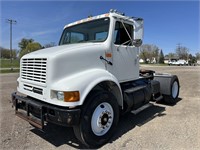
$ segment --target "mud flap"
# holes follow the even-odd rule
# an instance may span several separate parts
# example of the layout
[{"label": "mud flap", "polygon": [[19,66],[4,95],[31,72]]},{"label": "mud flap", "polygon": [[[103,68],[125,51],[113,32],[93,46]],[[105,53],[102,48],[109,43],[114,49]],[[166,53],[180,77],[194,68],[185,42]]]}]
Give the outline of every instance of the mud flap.
[{"label": "mud flap", "polygon": [[164,98],[165,102],[172,104],[176,103],[178,99],[180,86],[178,78],[176,75],[163,74],[159,74],[154,76],[154,80],[159,81],[160,85],[160,91]]}]

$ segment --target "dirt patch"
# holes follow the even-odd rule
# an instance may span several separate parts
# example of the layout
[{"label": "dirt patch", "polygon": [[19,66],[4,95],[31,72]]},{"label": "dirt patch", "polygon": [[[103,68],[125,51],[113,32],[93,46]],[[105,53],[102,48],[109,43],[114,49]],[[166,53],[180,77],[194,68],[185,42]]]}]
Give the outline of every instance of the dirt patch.
[{"label": "dirt patch", "polygon": [[[160,67],[150,66],[140,66],[144,69],[154,70],[157,72],[165,72],[178,75],[181,87],[180,94],[180,100],[175,106],[168,106],[161,104],[157,104],[138,114],[139,115],[127,114],[125,117],[121,118],[116,132],[110,142],[103,146],[101,149],[124,149],[122,148],[131,149],[200,149],[200,120],[197,118],[200,118],[200,67],[195,66],[191,67],[187,66],[164,66]],[[74,149],[76,148],[80,149],[85,148],[74,136],[72,128],[67,128],[54,125],[50,125],[42,132],[34,128],[30,124],[15,116],[14,110],[10,101],[12,92],[16,91],[18,74],[4,74],[0,76],[0,119],[0,143],[1,149],[50,149]]]}]

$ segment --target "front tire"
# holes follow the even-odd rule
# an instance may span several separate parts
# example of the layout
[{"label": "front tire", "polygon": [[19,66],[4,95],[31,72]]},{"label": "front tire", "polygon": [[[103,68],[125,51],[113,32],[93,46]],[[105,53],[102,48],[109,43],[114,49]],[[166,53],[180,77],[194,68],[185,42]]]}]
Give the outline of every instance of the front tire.
[{"label": "front tire", "polygon": [[81,117],[80,124],[74,127],[74,132],[76,136],[81,142],[87,146],[92,148],[96,148],[101,146],[107,142],[108,142],[114,131],[117,125],[119,117],[119,109],[117,101],[115,97],[110,93],[106,91],[94,91],[96,92],[92,92],[86,100],[86,103],[83,104]]}]

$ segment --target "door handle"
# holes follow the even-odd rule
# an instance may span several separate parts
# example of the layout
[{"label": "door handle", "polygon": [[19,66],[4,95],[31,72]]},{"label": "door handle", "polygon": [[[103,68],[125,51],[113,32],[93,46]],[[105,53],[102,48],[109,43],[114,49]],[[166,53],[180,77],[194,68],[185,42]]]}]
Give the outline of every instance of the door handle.
[{"label": "door handle", "polygon": [[106,61],[109,65],[113,65],[112,62],[111,62],[107,60],[102,56],[100,56],[100,59]]}]

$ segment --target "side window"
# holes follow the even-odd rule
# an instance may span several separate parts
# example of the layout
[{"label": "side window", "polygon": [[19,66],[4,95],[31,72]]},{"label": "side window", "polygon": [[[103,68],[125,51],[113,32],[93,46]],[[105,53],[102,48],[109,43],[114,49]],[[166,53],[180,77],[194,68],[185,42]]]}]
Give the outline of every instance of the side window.
[{"label": "side window", "polygon": [[132,43],[126,31],[127,30],[130,36],[132,37],[133,35],[133,26],[125,23],[124,24],[126,28],[126,30],[124,28],[123,24],[121,22],[117,21],[115,26],[114,37],[114,44],[121,45],[127,45],[131,46],[132,44]]}]

